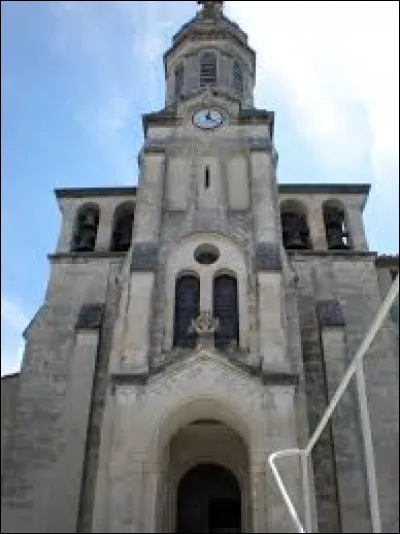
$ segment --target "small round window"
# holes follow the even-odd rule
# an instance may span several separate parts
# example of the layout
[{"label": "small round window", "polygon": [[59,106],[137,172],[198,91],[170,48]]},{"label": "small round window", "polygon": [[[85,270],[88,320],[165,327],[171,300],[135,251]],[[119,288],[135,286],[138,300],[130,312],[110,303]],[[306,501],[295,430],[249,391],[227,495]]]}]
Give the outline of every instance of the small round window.
[{"label": "small round window", "polygon": [[197,262],[202,265],[210,265],[214,263],[219,259],[220,253],[218,249],[214,246],[209,244],[203,244],[196,248],[194,253],[194,257]]}]

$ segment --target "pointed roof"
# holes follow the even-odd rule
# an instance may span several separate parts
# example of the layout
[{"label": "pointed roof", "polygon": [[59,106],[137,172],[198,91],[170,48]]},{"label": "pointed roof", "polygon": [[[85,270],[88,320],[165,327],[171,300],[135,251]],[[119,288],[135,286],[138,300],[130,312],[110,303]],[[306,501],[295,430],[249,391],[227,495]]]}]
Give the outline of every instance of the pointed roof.
[{"label": "pointed roof", "polygon": [[211,39],[217,37],[227,38],[232,39],[249,51],[253,57],[253,68],[255,68],[255,53],[248,45],[248,35],[240,29],[239,25],[227,18],[222,11],[222,1],[214,1],[198,0],[198,3],[203,5],[203,9],[197,12],[193,18],[182,26],[178,32],[172,37],[172,45],[164,54],[164,64],[171,53],[175,51],[181,43],[188,38],[193,39]]}]

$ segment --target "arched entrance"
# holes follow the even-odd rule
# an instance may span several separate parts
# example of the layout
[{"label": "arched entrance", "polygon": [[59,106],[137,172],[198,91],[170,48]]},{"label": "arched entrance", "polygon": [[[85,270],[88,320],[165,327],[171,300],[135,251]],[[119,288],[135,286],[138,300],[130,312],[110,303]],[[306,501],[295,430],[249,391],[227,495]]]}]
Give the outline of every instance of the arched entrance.
[{"label": "arched entrance", "polygon": [[241,494],[239,484],[234,474],[226,468],[215,464],[200,464],[189,470],[181,479],[178,487],[177,498],[177,533],[204,533],[241,532]]},{"label": "arched entrance", "polygon": [[163,461],[165,469],[159,483],[158,496],[158,509],[155,514],[159,521],[157,531],[162,532],[252,532],[252,507],[248,450],[246,444],[240,435],[230,427],[220,421],[208,419],[198,419],[183,426],[169,439],[164,450]]}]

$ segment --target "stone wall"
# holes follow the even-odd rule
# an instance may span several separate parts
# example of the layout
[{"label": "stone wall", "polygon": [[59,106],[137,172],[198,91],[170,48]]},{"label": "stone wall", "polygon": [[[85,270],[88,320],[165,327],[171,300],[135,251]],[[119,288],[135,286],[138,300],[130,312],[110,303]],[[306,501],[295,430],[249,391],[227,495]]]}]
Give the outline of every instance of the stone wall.
[{"label": "stone wall", "polygon": [[[16,415],[15,430],[4,463],[4,474],[2,482],[2,532],[36,532],[47,531],[58,520],[48,511],[53,509],[50,503],[63,480],[57,480],[58,464],[63,457],[66,444],[65,433],[71,430],[65,427],[66,390],[69,385],[70,366],[75,345],[75,327],[82,304],[90,303],[104,303],[110,279],[114,279],[121,263],[118,257],[113,259],[78,258],[57,259],[52,267],[45,302],[26,334],[27,339],[21,372],[19,390],[16,402]],[[75,400],[79,407],[79,398]]]},{"label": "stone wall", "polygon": [[6,452],[7,444],[13,432],[15,423],[15,405],[19,382],[19,373],[12,374],[1,377],[1,476],[3,476],[3,468]]},{"label": "stone wall", "polygon": [[[299,277],[299,310],[302,327],[303,355],[309,403],[310,431],[314,428],[326,404],[332,397],[344,373],[362,340],[381,302],[381,292],[379,286],[374,254],[348,254],[334,253],[329,257],[310,255],[299,252],[290,254],[295,269]],[[320,531],[334,531],[337,527],[336,521],[345,532],[356,532],[362,523],[364,531],[371,531],[367,474],[360,420],[358,390],[355,378],[339,404],[331,425],[315,447],[313,455]],[[395,532],[398,527],[398,516],[394,511],[398,506],[398,492],[394,489],[398,483],[397,455],[398,441],[398,362],[396,355],[398,348],[398,336],[389,318],[376,337],[365,359],[364,368],[368,407],[374,448],[379,500],[383,528],[388,532]],[[343,315],[343,322],[335,326],[342,331],[343,349],[338,352],[337,343],[341,338],[332,331],[332,335],[321,329],[317,313],[320,303],[336,302]],[[335,512],[335,492],[340,508]],[[326,492],[327,488],[331,488],[330,498]]]}]

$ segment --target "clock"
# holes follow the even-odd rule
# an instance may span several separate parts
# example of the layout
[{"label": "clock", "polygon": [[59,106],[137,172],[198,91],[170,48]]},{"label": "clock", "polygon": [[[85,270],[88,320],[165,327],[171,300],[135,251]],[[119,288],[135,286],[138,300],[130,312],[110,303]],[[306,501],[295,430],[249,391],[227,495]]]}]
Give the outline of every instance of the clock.
[{"label": "clock", "polygon": [[206,130],[210,130],[215,128],[221,125],[224,121],[224,117],[221,112],[215,109],[209,108],[203,108],[196,112],[193,117],[193,121],[196,126],[202,129]]}]

